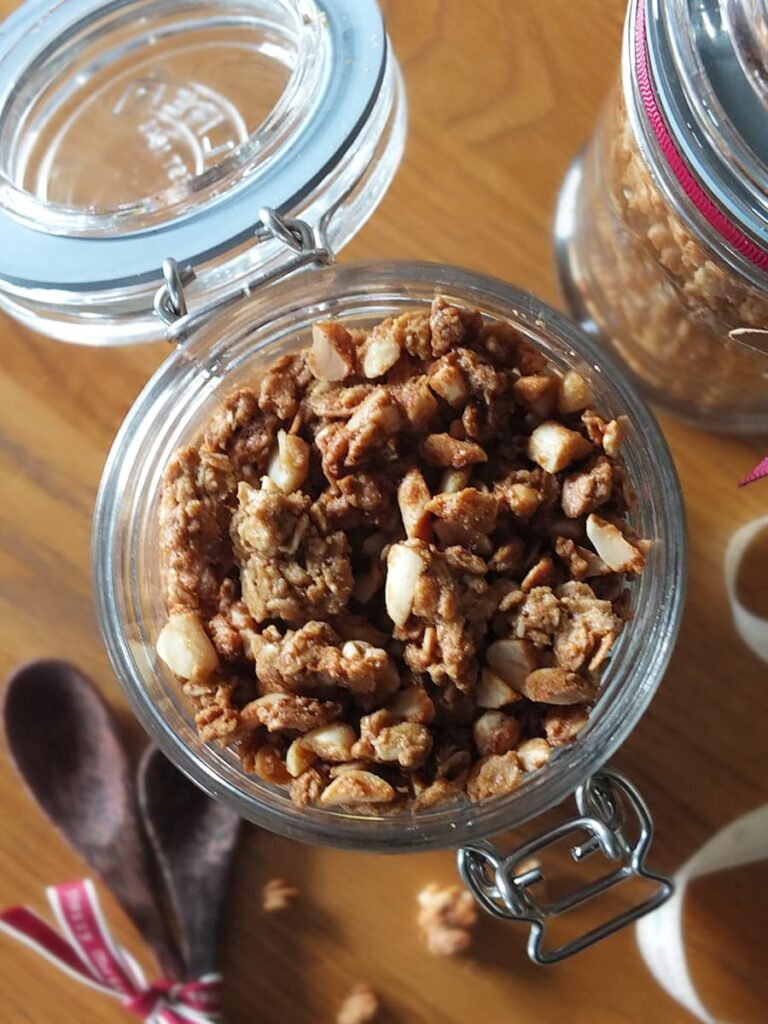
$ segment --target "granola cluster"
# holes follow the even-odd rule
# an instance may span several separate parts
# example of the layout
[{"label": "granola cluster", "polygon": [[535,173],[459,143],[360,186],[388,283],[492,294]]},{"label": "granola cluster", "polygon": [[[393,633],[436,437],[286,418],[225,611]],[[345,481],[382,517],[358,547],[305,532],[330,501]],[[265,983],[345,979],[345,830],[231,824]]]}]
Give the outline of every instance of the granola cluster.
[{"label": "granola cluster", "polygon": [[613,97],[585,159],[584,175],[576,207],[577,226],[572,241],[571,267],[580,298],[588,314],[623,357],[650,394],[688,418],[726,427],[740,417],[768,416],[768,391],[764,383],[768,370],[768,298],[763,290],[723,262],[682,220],[663,191],[637,139],[620,87]]},{"label": "granola cluster", "polygon": [[631,533],[625,515],[633,496],[618,458],[626,423],[600,417],[584,379],[572,371],[560,377],[518,330],[437,298],[429,309],[405,313],[364,331],[333,321],[315,324],[310,349],[279,359],[255,385],[232,394],[214,415],[198,444],[178,450],[166,471],[160,513],[160,539],[168,619],[156,642],[159,655],[181,679],[203,740],[235,746],[246,771],[289,789],[295,804],[382,812],[409,806],[418,812],[461,797],[477,801],[508,793],[578,734],[598,693],[599,673],[629,612],[626,580],[643,568],[646,545]]}]

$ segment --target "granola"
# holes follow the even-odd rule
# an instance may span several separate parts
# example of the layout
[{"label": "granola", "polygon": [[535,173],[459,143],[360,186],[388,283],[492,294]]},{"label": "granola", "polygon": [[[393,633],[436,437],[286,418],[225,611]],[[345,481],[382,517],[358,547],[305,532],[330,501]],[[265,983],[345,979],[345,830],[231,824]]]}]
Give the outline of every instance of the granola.
[{"label": "granola", "polygon": [[468,891],[457,885],[442,887],[432,882],[419,892],[417,899],[419,908],[417,918],[421,938],[431,954],[438,956],[451,956],[467,950],[472,940],[471,932],[478,920],[477,906],[472,895]]},{"label": "granola", "polygon": [[[587,383],[573,370],[561,377],[514,328],[436,298],[430,311],[407,312],[366,330],[329,320],[315,325],[310,350],[279,359],[257,382],[232,394],[213,415],[199,443],[177,451],[166,470],[160,510],[160,538],[167,617],[157,641],[157,653],[181,681],[203,740],[233,747],[247,772],[288,791],[296,804],[380,815],[409,807],[417,813],[460,799],[481,800],[510,793],[583,728],[599,692],[600,672],[629,616],[626,582],[643,569],[648,549],[626,523],[632,494],[619,458],[626,422],[601,416]],[[446,953],[468,942],[451,906],[435,896],[424,913],[443,921],[430,945]]]}]

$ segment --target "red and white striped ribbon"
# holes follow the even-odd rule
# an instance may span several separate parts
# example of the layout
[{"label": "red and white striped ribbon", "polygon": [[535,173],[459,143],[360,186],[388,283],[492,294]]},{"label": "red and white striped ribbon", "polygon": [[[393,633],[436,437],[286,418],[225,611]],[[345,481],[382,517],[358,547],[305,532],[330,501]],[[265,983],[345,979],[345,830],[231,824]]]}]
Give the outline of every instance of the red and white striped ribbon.
[{"label": "red and white striped ribbon", "polygon": [[0,929],[36,951],[59,969],[84,984],[119,1000],[124,1008],[148,1024],[211,1024],[220,1020],[221,976],[212,973],[187,983],[165,980],[148,983],[142,969],[131,955],[116,943],[107,926],[94,885],[89,879],[48,887],[46,894],[62,934],[34,912],[22,906],[0,911]]}]

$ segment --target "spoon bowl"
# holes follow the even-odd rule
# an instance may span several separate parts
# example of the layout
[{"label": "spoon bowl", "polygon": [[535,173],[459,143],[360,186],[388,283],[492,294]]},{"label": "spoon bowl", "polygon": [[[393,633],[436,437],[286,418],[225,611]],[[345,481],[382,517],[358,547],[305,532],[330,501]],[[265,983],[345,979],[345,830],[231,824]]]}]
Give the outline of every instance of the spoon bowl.
[{"label": "spoon bowl", "polygon": [[178,920],[188,978],[197,978],[215,970],[217,959],[217,939],[232,857],[236,846],[241,820],[235,812],[213,800],[189,780],[153,745],[144,751],[138,770],[137,789],[145,826],[151,842]]},{"label": "spoon bowl", "polygon": [[12,762],[25,785],[52,824],[107,885],[150,946],[165,977],[180,978],[180,960],[168,927],[157,909],[130,769],[112,714],[91,681],[67,661],[44,659],[27,663],[15,670],[6,682],[2,707],[5,739]]}]

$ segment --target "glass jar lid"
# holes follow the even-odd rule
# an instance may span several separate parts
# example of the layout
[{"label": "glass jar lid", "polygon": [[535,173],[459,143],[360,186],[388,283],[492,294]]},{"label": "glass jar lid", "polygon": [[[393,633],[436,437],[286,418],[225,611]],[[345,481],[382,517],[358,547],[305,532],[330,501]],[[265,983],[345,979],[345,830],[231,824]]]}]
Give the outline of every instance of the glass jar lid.
[{"label": "glass jar lid", "polygon": [[167,256],[198,271],[197,289],[206,298],[278,257],[279,246],[256,240],[262,206],[317,224],[321,215],[335,210],[328,234],[336,249],[345,243],[366,219],[387,188],[402,151],[405,116],[401,84],[375,0],[65,0],[54,5],[28,1],[0,27],[0,284],[0,302],[16,316],[40,330],[66,340],[109,343],[162,337],[162,326],[152,319],[152,295],[162,281],[161,263]]}]

